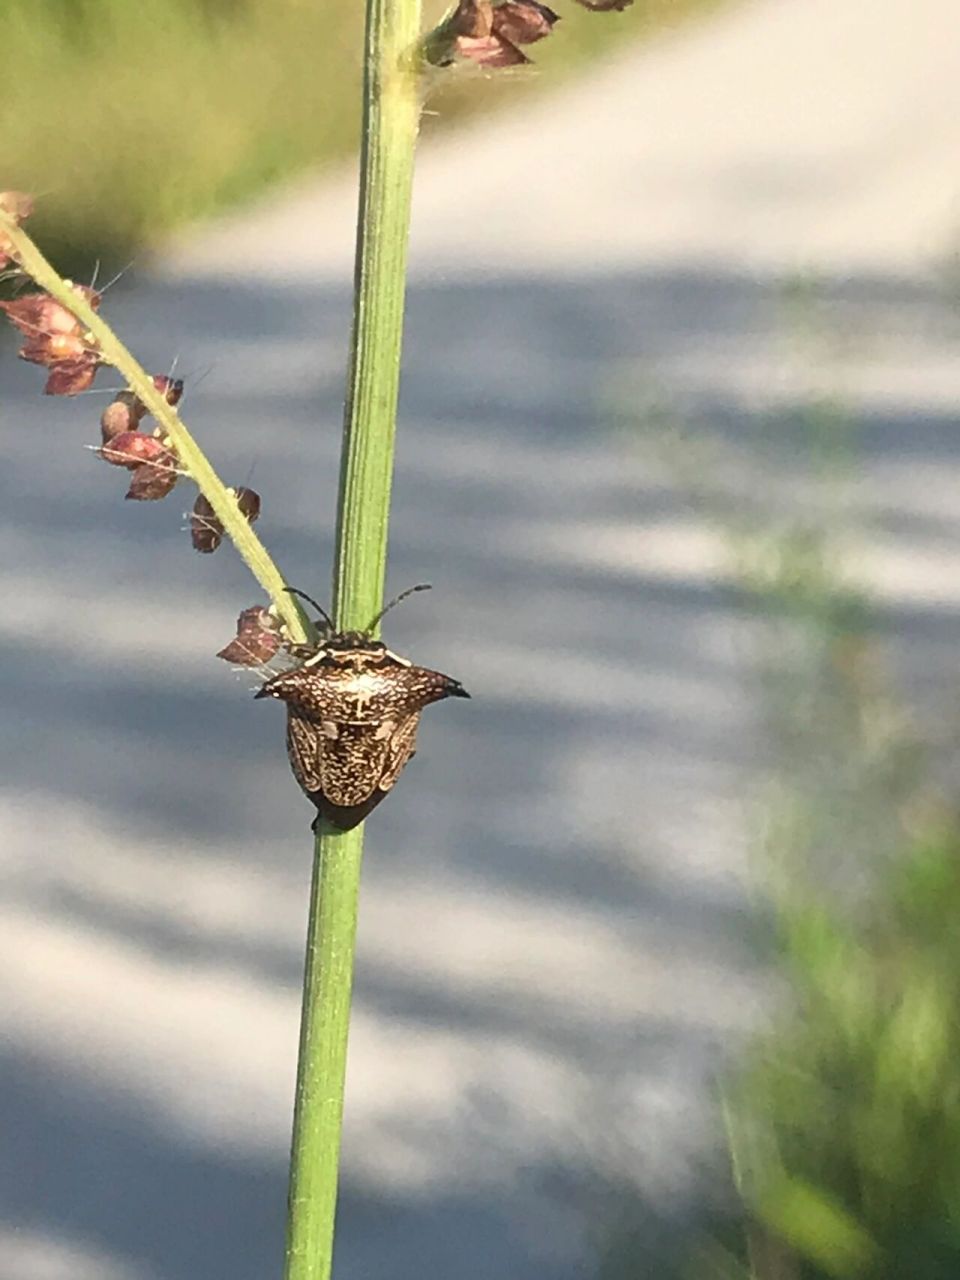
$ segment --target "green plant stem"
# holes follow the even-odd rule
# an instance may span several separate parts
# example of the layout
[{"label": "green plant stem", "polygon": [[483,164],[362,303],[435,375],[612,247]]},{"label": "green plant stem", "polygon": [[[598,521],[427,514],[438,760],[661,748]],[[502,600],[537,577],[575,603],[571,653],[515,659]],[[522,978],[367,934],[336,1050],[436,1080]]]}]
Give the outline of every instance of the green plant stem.
[{"label": "green plant stem", "polygon": [[355,276],[355,307],[342,448],[333,593],[334,616],[340,629],[365,627],[383,603],[396,416],[400,371],[412,179],[421,100],[419,49],[420,0],[368,0],[364,98],[364,120]]},{"label": "green plant stem", "polygon": [[19,264],[38,286],[69,310],[83,325],[101,353],[104,361],[118,370],[172,442],[181,466],[208,500],[238,552],[269,597],[294,641],[300,644],[309,638],[312,631],[299,604],[285,589],[285,580],[250,524],[240,511],[234,494],[221,480],[177,412],[154,386],[153,379],[120,341],[107,323],[43,255],[26,232],[0,210],[0,230],[12,244]]},{"label": "green plant stem", "polygon": [[[356,257],[354,322],[344,424],[333,592],[333,614],[340,629],[364,627],[379,609],[383,598],[401,350],[413,163],[420,111],[419,0],[367,0],[363,137]],[[285,1280],[327,1280],[331,1270],[352,979],[363,834],[363,825],[349,832],[321,831],[316,842],[304,981],[303,1007],[291,1163]]]}]

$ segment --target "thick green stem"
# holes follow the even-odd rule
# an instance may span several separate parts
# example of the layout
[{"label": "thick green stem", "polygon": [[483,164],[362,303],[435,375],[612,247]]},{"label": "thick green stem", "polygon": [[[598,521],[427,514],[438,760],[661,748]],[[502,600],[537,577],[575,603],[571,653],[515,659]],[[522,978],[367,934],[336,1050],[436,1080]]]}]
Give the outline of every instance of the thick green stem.
[{"label": "thick green stem", "polygon": [[118,370],[172,442],[181,465],[210,503],[226,534],[271,600],[295,642],[303,643],[311,631],[298,602],[285,590],[285,580],[247,520],[240,511],[234,494],[221,480],[177,412],[158,391],[151,377],[116,336],[111,328],[76,289],[54,269],[23,229],[0,209],[0,230],[13,246],[18,263],[40,288],[57,300],[81,322],[100,351],[105,362]]},{"label": "thick green stem", "polygon": [[[383,599],[395,427],[400,367],[411,187],[420,108],[420,63],[417,47],[420,25],[420,0],[367,0],[363,140],[355,280],[355,311],[343,437],[333,595],[334,618],[341,629],[363,628],[379,609]],[[352,978],[363,833],[363,826],[347,833],[326,830],[317,838],[308,934],[290,1180],[286,1280],[327,1280],[331,1269]]]}]

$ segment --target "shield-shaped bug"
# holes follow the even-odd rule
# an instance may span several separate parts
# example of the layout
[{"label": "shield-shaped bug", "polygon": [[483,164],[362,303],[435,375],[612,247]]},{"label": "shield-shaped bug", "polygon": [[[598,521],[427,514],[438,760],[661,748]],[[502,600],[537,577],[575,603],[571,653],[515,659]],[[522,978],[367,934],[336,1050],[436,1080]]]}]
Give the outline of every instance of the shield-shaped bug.
[{"label": "shield-shaped bug", "polygon": [[450,697],[470,697],[458,681],[439,672],[414,665],[410,660],[394,653],[370,634],[387,611],[412,592],[426,589],[422,584],[399,595],[362,631],[337,632],[325,611],[304,595],[320,612],[325,628],[316,648],[301,651],[303,664],[268,680],[255,696],[276,698],[287,704],[287,748],[295,778],[322,817],[341,830],[349,830],[362,821],[393,787],[403,768],[414,754],[420,715],[425,705]]}]

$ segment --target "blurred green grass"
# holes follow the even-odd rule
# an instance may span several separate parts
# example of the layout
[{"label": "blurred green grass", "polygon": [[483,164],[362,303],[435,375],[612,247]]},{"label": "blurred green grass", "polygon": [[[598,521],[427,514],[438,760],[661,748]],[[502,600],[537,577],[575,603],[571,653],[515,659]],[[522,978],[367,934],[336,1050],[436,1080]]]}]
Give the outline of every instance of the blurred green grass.
[{"label": "blurred green grass", "polygon": [[626,402],[652,404],[640,423],[654,463],[664,461],[724,543],[747,623],[762,767],[753,819],[757,954],[772,967],[769,1016],[727,1064],[720,1091],[726,1166],[705,1165],[699,1220],[657,1242],[641,1193],[625,1213],[621,1201],[601,1253],[599,1275],[612,1280],[957,1280],[960,1269],[960,818],[954,782],[960,751],[960,726],[949,705],[920,719],[899,691],[884,623],[853,568],[869,526],[854,493],[862,473],[861,422],[843,399],[823,392],[830,372],[842,375],[844,322],[811,278],[786,282],[778,331],[790,385],[811,387],[791,404],[730,424],[686,419],[640,383]]},{"label": "blurred green grass", "polygon": [[[0,55],[0,187],[32,191],[41,197],[31,226],[57,263],[74,271],[105,254],[112,260],[158,242],[167,231],[249,199],[274,183],[348,154],[357,144],[363,3],[359,0],[69,0],[5,0]],[[538,70],[505,78],[451,73],[450,84],[431,95],[429,127],[468,110],[486,110],[505,97],[545,89],[601,53],[716,4],[719,0],[638,0],[626,13],[588,13],[570,0],[558,1],[564,18],[553,37],[533,50]],[[427,19],[437,19],[446,5],[427,0]]]}]

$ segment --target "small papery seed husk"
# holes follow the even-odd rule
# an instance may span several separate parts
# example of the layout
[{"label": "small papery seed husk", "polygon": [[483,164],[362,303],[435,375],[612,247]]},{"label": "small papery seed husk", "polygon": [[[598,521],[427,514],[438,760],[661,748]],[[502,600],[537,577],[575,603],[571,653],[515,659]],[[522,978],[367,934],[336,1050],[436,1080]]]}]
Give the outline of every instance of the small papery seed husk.
[{"label": "small papery seed husk", "polygon": [[127,431],[117,435],[97,451],[101,458],[112,465],[124,467],[132,470],[144,464],[157,463],[173,456],[160,440],[155,436],[136,431]]},{"label": "small papery seed husk", "polygon": [[463,57],[481,66],[493,69],[525,64],[530,61],[523,52],[509,41],[493,34],[479,38],[460,36],[454,41],[454,51],[458,56]]},{"label": "small papery seed husk", "polygon": [[174,455],[167,452],[165,457],[156,463],[143,464],[135,469],[125,498],[129,500],[146,501],[160,500],[169,494],[180,478]]},{"label": "small papery seed husk", "polygon": [[460,0],[457,9],[444,26],[451,34],[473,38],[482,38],[489,35],[493,28],[493,7],[490,0]]},{"label": "small papery seed husk", "polygon": [[169,375],[153,375],[153,382],[156,389],[164,398],[169,405],[176,406],[182,398],[185,382],[181,379],[176,379]]},{"label": "small papery seed husk", "polygon": [[240,512],[251,525],[259,518],[261,508],[261,499],[259,494],[251,489],[242,486],[234,490]]},{"label": "small papery seed husk", "polygon": [[219,658],[239,666],[260,666],[269,661],[284,646],[280,621],[267,609],[262,606],[253,606],[241,612],[237,620],[237,637],[216,654]]},{"label": "small papery seed husk", "polygon": [[139,422],[133,405],[121,396],[106,406],[100,420],[102,441],[106,444],[122,434],[136,431]]},{"label": "small papery seed husk", "polygon": [[44,395],[69,396],[79,394],[91,387],[100,364],[99,358],[93,353],[74,360],[58,361],[49,364],[49,374],[44,387]]},{"label": "small papery seed husk", "polygon": [[531,44],[548,36],[560,17],[552,10],[535,0],[508,0],[493,10],[493,34],[515,45]]},{"label": "small papery seed husk", "polygon": [[212,506],[206,497],[201,492],[195,501],[190,518],[191,541],[195,550],[204,554],[212,554],[221,544],[224,534],[223,524],[216,515]]}]

